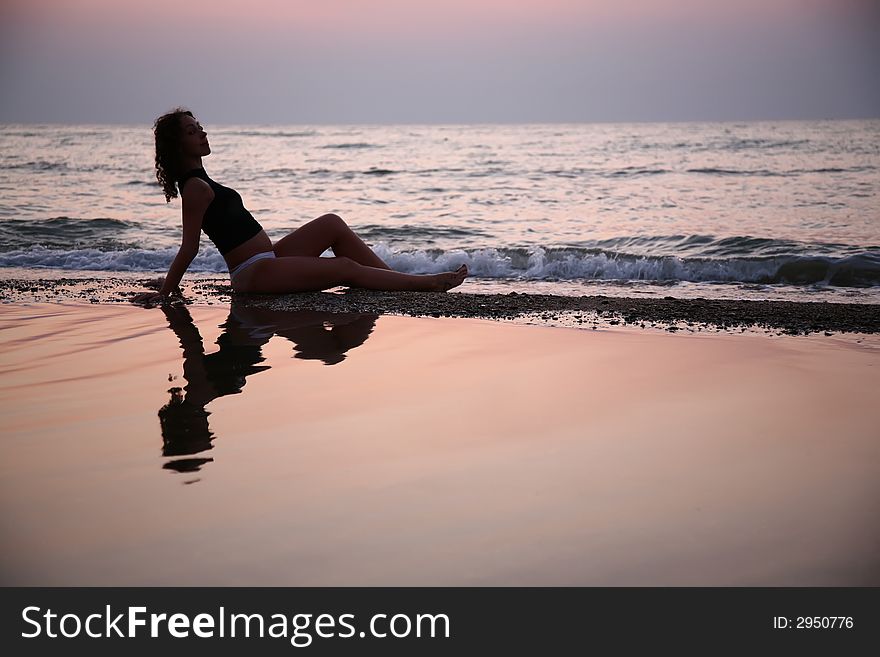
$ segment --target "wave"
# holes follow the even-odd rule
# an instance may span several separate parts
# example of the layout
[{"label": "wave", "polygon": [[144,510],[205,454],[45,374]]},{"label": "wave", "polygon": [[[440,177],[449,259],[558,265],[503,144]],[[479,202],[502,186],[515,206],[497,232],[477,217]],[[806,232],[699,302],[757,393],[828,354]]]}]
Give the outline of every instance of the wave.
[{"label": "wave", "polygon": [[740,169],[717,167],[695,167],[684,169],[673,169],[630,166],[616,169],[595,169],[579,167],[573,167],[565,169],[557,169],[539,170],[534,173],[557,177],[574,178],[594,176],[614,179],[671,174],[689,174],[713,176],[776,177],[795,177],[803,175],[816,174],[860,173],[876,170],[875,166],[865,165],[845,168],[837,167],[827,167],[811,169],[774,170],[766,169]]},{"label": "wave", "polygon": [[330,144],[321,146],[318,148],[329,149],[349,149],[372,148],[380,148],[381,146],[364,142],[356,142],[352,143]]},{"label": "wave", "polygon": [[[313,169],[308,171],[308,175],[326,178],[339,177],[345,179],[350,179],[357,175],[385,176],[397,174],[405,172],[381,168],[372,167],[368,170],[346,171],[336,171],[324,168]],[[274,177],[292,175],[300,175],[300,171],[288,168],[279,168],[269,170],[266,174],[270,177]]]},{"label": "wave", "polygon": [[771,149],[800,147],[810,143],[810,139],[796,139],[792,140],[780,139],[748,138],[734,138],[727,142],[718,145],[721,149],[740,150],[759,149],[764,150]]},{"label": "wave", "polygon": [[[563,178],[571,179],[596,177],[614,180],[674,174],[686,174],[698,176],[774,178],[794,178],[805,175],[858,174],[874,172],[878,167],[870,165],[862,165],[847,167],[825,167],[782,170],[762,169],[743,169],[711,166],[684,168],[668,168],[644,166],[631,166],[616,168],[595,168],[575,166],[563,168],[514,170],[504,166],[487,166],[483,163],[464,168],[439,168],[419,170],[395,170],[373,166],[366,170],[335,170],[324,168],[301,170],[284,167],[270,169],[261,174],[268,178],[286,177],[292,175],[305,175],[326,178],[350,179],[359,175],[380,177],[404,174],[419,176],[430,176],[440,173],[463,173],[466,178],[490,177],[500,175],[526,175],[532,180]],[[21,170],[42,174],[96,173],[110,171],[117,177],[120,171],[102,163],[80,164],[73,165],[63,161],[31,160],[22,162],[11,161],[3,163],[3,168],[9,170]],[[143,172],[132,169],[133,178],[115,183],[124,186],[141,186],[158,187],[153,179],[134,178]],[[383,148],[379,145],[364,143],[323,145],[319,148]]]},{"label": "wave", "polygon": [[792,174],[786,172],[778,172],[764,169],[754,170],[744,170],[710,167],[688,168],[685,173],[726,176],[746,176],[769,177],[786,177]]},{"label": "wave", "polygon": [[[711,259],[732,258],[815,256],[845,257],[863,252],[880,252],[880,246],[814,241],[804,241],[747,235],[721,236],[704,234],[641,235],[637,234],[600,239],[585,239],[550,247],[555,253],[560,248],[580,257],[605,252],[628,256],[668,256]],[[127,248],[170,246],[167,235],[161,235],[150,223],[114,218],[83,218],[60,216],[47,219],[0,219],[0,252],[33,247],[63,248],[88,246],[103,251],[121,251]],[[462,226],[450,224],[360,224],[352,226],[356,233],[371,243],[386,241],[391,243],[416,242],[415,246],[439,242],[438,246],[448,246],[451,241],[492,241],[494,234],[490,227],[478,225]],[[429,188],[433,191],[443,191],[442,188]]]},{"label": "wave", "polygon": [[674,142],[648,141],[637,143],[636,147],[642,150],[686,150],[694,152],[723,151],[733,151],[791,149],[797,151],[812,143],[809,139],[781,139],[724,137],[718,136],[703,140],[683,140]]},{"label": "wave", "polygon": [[161,187],[157,181],[158,180],[146,180],[137,179],[133,180],[123,181],[116,183],[117,186],[129,188],[130,187],[148,187],[161,192]]},{"label": "wave", "polygon": [[232,136],[261,137],[303,137],[316,136],[320,134],[317,130],[293,131],[271,131],[249,130],[242,130],[240,131],[222,131],[222,134]]},{"label": "wave", "polygon": [[[466,262],[472,275],[484,278],[513,278],[521,280],[586,280],[672,282],[703,282],[757,284],[804,284],[847,287],[880,287],[880,250],[839,257],[817,255],[717,258],[638,255],[594,249],[528,247],[508,248],[398,251],[381,241],[372,249],[395,270],[413,273],[433,273],[451,270]],[[166,270],[176,254],[176,248],[150,250],[133,248],[114,251],[103,251],[96,249],[55,249],[36,246],[31,248],[0,253],[0,267],[44,268],[91,271],[153,272]],[[189,268],[193,272],[227,273],[225,261],[214,248],[202,249]]]},{"label": "wave", "polygon": [[42,220],[6,219],[0,221],[0,250],[37,246],[50,247],[67,247],[85,242],[95,247],[100,243],[103,250],[115,249],[120,246],[119,237],[135,238],[134,232],[141,227],[140,222],[123,220],[112,218],[77,218],[60,216]]},{"label": "wave", "polygon": [[515,249],[491,249],[443,252],[427,251],[399,254],[378,251],[393,267],[408,270],[426,269],[430,271],[453,269],[464,261],[473,275],[487,277],[512,277],[529,280],[581,280],[750,283],[765,284],[814,284],[849,287],[870,287],[880,285],[880,252],[867,252],[843,257],[823,256],[788,256],[717,258],[637,255],[599,250],[532,247]]},{"label": "wave", "polygon": [[474,228],[464,228],[460,227],[429,225],[431,226],[403,224],[393,226],[371,225],[360,225],[355,228],[355,232],[361,237],[369,241],[395,240],[402,240],[411,241],[421,239],[428,240],[442,238],[453,238],[458,239],[476,237],[491,237],[490,233]]},{"label": "wave", "polygon": [[364,175],[373,175],[382,176],[395,174],[400,172],[396,171],[387,169],[372,167],[368,170],[360,172]]},{"label": "wave", "polygon": [[674,256],[711,258],[824,255],[839,257],[857,254],[863,251],[878,251],[880,247],[827,242],[808,242],[785,239],[761,237],[747,235],[718,237],[710,234],[672,235],[639,235],[580,241],[572,244],[573,247],[648,256],[670,255]]},{"label": "wave", "polygon": [[670,170],[661,168],[657,169],[638,167],[631,167],[633,166],[604,172],[601,175],[612,178],[646,176],[664,174],[673,172]]},{"label": "wave", "polygon": [[[94,248],[72,249],[61,249],[35,246],[30,248],[9,251],[0,253],[0,267],[42,268],[85,271],[138,272],[153,272],[167,270],[177,253],[177,247],[153,250],[135,248],[107,251]],[[214,248],[203,248],[190,265],[189,271],[225,273],[227,268],[223,257]]]},{"label": "wave", "polygon": [[692,168],[684,170],[687,173],[708,175],[729,176],[777,177],[794,177],[806,174],[821,173],[821,174],[836,173],[860,173],[875,168],[870,166],[858,166],[860,167],[843,168],[831,167],[827,168],[807,169],[796,169],[784,171],[777,171],[765,169],[746,170],[711,167]]},{"label": "wave", "polygon": [[4,170],[21,170],[39,173],[49,173],[53,172],[68,173],[91,173],[108,171],[118,175],[121,171],[120,167],[102,163],[82,164],[71,165],[70,163],[62,161],[34,160],[23,162],[9,161],[1,163]]},{"label": "wave", "polygon": [[6,169],[17,169],[33,171],[69,171],[73,169],[65,162],[55,162],[44,160],[34,160],[25,162],[12,162],[4,163],[3,167]]}]

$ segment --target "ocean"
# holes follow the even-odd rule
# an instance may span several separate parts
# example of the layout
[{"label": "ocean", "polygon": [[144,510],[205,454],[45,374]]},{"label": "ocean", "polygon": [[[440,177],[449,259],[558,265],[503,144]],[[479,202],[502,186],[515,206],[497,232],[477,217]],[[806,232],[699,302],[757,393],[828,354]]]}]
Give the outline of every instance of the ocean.
[{"label": "ocean", "polygon": [[[321,214],[336,212],[395,270],[427,274],[467,264],[472,275],[459,290],[481,293],[523,292],[570,295],[646,296],[880,302],[880,120],[854,121],[626,124],[213,126],[203,122],[213,150],[202,162],[213,179],[240,192],[246,205],[274,241]],[[166,203],[154,175],[152,131],[149,125],[6,125],[0,128],[0,275],[6,278],[137,277],[166,272],[180,242],[180,201]],[[205,235],[187,276],[215,278],[227,272],[222,258]]]}]

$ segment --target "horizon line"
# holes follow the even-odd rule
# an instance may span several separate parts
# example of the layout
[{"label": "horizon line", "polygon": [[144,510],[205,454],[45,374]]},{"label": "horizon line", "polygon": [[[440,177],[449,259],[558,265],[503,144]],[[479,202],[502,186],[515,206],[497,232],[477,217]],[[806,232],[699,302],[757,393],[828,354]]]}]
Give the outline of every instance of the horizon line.
[{"label": "horizon line", "polygon": [[[540,125],[608,125],[679,124],[727,124],[792,122],[807,123],[864,121],[880,120],[880,114],[874,116],[807,118],[762,118],[740,119],[684,119],[666,120],[662,119],[640,120],[591,120],[569,121],[550,120],[544,121],[493,121],[455,122],[426,122],[410,121],[388,122],[371,121],[361,122],[348,121],[328,122],[210,122],[214,126],[403,126],[429,126],[433,127],[452,126],[517,126]],[[136,126],[151,125],[152,121],[125,122],[121,121],[89,122],[63,121],[0,121],[0,126]]]}]

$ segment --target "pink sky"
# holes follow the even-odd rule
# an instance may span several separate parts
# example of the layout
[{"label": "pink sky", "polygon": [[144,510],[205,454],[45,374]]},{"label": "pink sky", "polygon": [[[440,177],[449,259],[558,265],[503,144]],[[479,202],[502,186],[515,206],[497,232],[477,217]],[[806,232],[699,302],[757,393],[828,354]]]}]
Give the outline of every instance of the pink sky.
[{"label": "pink sky", "polygon": [[880,102],[876,88],[878,0],[667,0],[445,0],[438,2],[403,0],[254,0],[227,2],[198,0],[7,0],[0,11],[0,74],[9,100],[0,101],[0,121],[38,115],[47,120],[69,105],[79,121],[109,104],[104,96],[112,96],[112,112],[135,116],[144,103],[223,104],[222,120],[247,120],[249,110],[239,99],[260,99],[253,120],[385,122],[484,120],[618,120],[806,116],[877,116]]},{"label": "pink sky", "polygon": [[404,35],[409,32],[421,33],[491,31],[519,27],[541,27],[601,24],[606,25],[646,24],[684,21],[695,25],[743,21],[785,21],[811,15],[825,18],[857,15],[866,11],[875,0],[739,0],[732,2],[705,0],[445,0],[437,2],[402,0],[248,0],[228,2],[208,0],[13,0],[5,3],[5,9],[32,26],[103,30],[137,30],[144,26],[165,28],[172,31],[192,29],[194,36],[206,28],[225,28],[239,31],[257,29],[273,31],[316,31],[325,35],[354,32]]}]

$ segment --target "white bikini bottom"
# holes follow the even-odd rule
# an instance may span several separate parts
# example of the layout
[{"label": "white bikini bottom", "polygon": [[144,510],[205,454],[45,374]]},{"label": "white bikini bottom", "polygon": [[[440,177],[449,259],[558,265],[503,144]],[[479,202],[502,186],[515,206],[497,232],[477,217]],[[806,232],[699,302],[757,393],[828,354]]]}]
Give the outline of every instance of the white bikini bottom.
[{"label": "white bikini bottom", "polygon": [[257,253],[238,265],[230,271],[230,280],[234,282],[236,275],[237,275],[254,263],[259,260],[267,258],[276,258],[274,251],[270,251],[266,252]]}]

